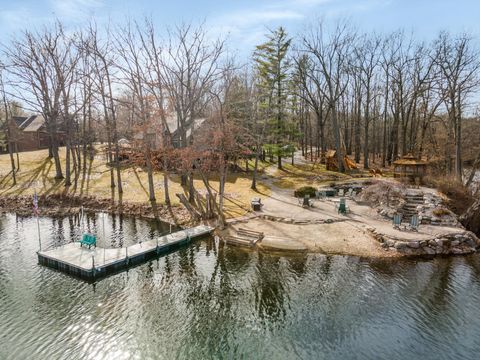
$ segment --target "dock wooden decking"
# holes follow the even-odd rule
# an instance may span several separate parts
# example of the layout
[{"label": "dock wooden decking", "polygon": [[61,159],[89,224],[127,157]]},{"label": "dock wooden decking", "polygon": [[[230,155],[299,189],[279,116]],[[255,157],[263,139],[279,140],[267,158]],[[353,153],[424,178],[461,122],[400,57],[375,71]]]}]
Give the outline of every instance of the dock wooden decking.
[{"label": "dock wooden decking", "polygon": [[132,265],[139,264],[153,257],[170,252],[173,250],[189,243],[191,239],[198,238],[209,234],[215,229],[205,225],[201,225],[190,229],[183,230],[151,240],[136,244],[123,248],[110,249],[81,247],[79,242],[70,243],[54,249],[38,252],[38,259],[40,264],[86,279],[92,280],[120,270]]}]

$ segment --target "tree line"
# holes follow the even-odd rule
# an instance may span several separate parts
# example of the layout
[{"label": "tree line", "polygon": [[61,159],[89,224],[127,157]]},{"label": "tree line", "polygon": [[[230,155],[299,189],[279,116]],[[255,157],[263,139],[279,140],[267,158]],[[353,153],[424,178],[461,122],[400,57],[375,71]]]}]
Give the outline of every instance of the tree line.
[{"label": "tree line", "polygon": [[[110,186],[122,195],[121,151],[118,139],[140,132],[145,134],[139,147],[147,173],[150,200],[155,201],[153,171],[160,165],[152,159],[159,154],[167,205],[171,202],[168,187],[169,172],[179,172],[182,184],[188,191],[188,199],[177,194],[183,203],[200,216],[216,211],[222,214],[224,189],[229,164],[241,158],[253,161],[252,189],[256,189],[259,161],[276,157],[278,168],[282,168],[282,157],[293,156],[296,148],[313,161],[322,161],[327,149],[335,149],[339,170],[344,172],[343,157],[349,154],[366,168],[374,166],[384,167],[406,154],[440,160],[444,171],[463,182],[464,122],[473,116],[478,94],[480,64],[476,44],[469,34],[454,35],[443,31],[431,42],[418,41],[414,35],[399,31],[389,34],[361,33],[344,22],[329,24],[319,21],[303,33],[292,38],[283,27],[267,32],[265,41],[252,49],[252,56],[242,62],[232,58],[226,39],[212,39],[205,25],[182,24],[160,33],[150,19],[99,29],[94,22],[77,31],[68,31],[60,21],[39,31],[26,30],[1,46],[0,65],[0,86],[5,138],[10,152],[13,182],[20,163],[14,159],[15,140],[7,125],[20,104],[25,110],[43,115],[50,142],[49,156],[54,159],[56,179],[64,179],[65,186],[75,185],[94,157],[94,142],[105,141],[110,174]],[[194,174],[200,174],[208,190],[208,201],[202,201],[193,185]],[[219,200],[209,184],[209,175],[220,174]],[[59,133],[65,138],[65,164],[60,161]],[[196,129],[192,137],[195,118],[208,118],[202,130]],[[168,116],[175,113],[176,130],[170,129]],[[159,143],[145,135],[153,129],[160,138]],[[173,144],[174,131],[178,139],[178,147]],[[478,155],[473,163],[479,165]]]},{"label": "tree line", "polygon": [[[473,38],[467,34],[453,35],[442,31],[431,43],[421,42],[401,31],[383,35],[353,31],[347,23],[339,23],[333,28],[320,23],[292,41],[281,28],[271,33],[267,42],[256,48],[262,57],[253,59],[259,64],[258,76],[265,81],[276,79],[269,86],[268,110],[275,112],[277,123],[269,134],[275,137],[278,144],[284,144],[286,140],[300,143],[304,156],[308,151],[311,158],[320,157],[329,148],[334,148],[341,171],[343,171],[343,155],[353,155],[357,163],[362,162],[365,168],[369,168],[373,162],[382,167],[387,166],[400,157],[409,154],[419,158],[426,156],[434,160],[443,160],[445,173],[453,173],[460,182],[464,174],[463,167],[462,146],[465,141],[462,131],[462,125],[466,119],[475,117],[478,104],[479,76],[480,63],[478,50]],[[288,126],[280,125],[284,117],[284,125],[293,120],[297,131],[288,131]],[[288,57],[274,49],[289,49]],[[273,66],[269,74],[265,74],[265,66]],[[281,129],[287,130],[282,136]]]}]

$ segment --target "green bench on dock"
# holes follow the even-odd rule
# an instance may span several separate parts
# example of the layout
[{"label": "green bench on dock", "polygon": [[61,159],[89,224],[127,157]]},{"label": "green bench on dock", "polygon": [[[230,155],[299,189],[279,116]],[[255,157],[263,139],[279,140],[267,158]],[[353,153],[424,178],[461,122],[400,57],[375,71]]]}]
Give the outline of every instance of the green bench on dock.
[{"label": "green bench on dock", "polygon": [[81,242],[80,240],[80,244],[81,246],[86,245],[88,245],[89,250],[91,246],[97,247],[96,246],[96,236],[91,234],[86,234],[88,233],[84,234],[83,235]]}]

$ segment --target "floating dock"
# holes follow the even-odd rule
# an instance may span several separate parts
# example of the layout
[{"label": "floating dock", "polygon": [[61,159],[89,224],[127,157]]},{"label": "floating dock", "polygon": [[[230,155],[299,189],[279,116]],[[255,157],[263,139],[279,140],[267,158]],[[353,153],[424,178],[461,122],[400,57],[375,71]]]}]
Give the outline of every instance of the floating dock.
[{"label": "floating dock", "polygon": [[136,244],[123,248],[108,249],[99,247],[90,249],[86,246],[81,247],[79,242],[70,243],[57,248],[38,252],[38,260],[40,264],[88,280],[93,280],[144,262],[160,255],[169,253],[176,249],[187,245],[191,240],[211,234],[214,228],[206,225],[201,225],[196,227],[180,231],[159,237],[155,239]]}]

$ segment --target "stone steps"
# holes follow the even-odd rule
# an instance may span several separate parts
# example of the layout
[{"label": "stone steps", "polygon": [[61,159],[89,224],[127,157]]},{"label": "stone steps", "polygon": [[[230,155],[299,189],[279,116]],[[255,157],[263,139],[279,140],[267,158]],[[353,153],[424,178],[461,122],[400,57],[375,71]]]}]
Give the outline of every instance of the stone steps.
[{"label": "stone steps", "polygon": [[403,206],[401,212],[405,219],[410,218],[413,216],[418,214],[417,210],[418,206],[424,205],[424,197],[423,193],[411,192],[412,193],[408,193],[405,195],[405,199],[406,203]]}]

